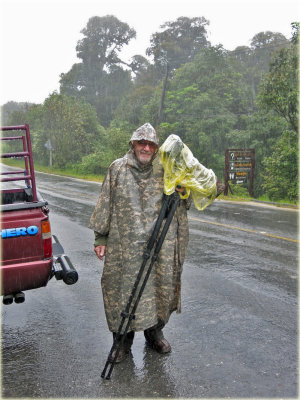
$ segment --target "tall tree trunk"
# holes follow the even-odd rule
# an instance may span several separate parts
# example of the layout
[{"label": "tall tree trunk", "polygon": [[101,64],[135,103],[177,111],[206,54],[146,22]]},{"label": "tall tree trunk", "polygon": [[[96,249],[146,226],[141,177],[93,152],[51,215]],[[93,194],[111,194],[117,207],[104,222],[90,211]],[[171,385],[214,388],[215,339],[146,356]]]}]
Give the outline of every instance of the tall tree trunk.
[{"label": "tall tree trunk", "polygon": [[168,63],[166,63],[166,69],[165,74],[162,91],[160,105],[158,113],[158,117],[157,124],[158,125],[162,122],[162,118],[164,105],[164,101],[166,89],[167,82],[168,76]]}]

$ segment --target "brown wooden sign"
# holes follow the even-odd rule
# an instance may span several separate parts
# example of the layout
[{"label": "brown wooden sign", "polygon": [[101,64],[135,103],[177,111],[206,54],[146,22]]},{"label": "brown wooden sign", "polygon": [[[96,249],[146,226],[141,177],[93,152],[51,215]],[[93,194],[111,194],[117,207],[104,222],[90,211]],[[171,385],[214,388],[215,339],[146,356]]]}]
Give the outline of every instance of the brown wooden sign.
[{"label": "brown wooden sign", "polygon": [[225,179],[226,189],[224,193],[227,195],[228,193],[228,183],[239,184],[249,184],[249,192],[252,197],[253,195],[254,174],[255,162],[255,149],[227,149],[225,153]]}]

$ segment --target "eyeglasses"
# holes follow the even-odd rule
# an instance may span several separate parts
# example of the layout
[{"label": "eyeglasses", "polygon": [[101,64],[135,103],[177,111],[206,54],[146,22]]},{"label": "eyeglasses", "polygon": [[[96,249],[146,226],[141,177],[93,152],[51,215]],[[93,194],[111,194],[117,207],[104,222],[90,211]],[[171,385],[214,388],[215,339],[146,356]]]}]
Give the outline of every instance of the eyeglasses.
[{"label": "eyeglasses", "polygon": [[148,145],[151,149],[152,147],[152,149],[157,147],[157,145],[153,142],[143,140],[139,140],[138,142],[137,140],[138,145],[143,146],[141,147],[146,147]]}]

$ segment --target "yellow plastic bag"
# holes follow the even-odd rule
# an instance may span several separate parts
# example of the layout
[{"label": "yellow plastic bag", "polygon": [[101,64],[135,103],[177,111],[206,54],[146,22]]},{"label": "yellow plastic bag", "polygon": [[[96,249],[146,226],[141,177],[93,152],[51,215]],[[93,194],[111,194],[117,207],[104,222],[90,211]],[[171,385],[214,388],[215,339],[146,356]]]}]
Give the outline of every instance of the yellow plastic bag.
[{"label": "yellow plastic bag", "polygon": [[176,185],[180,185],[186,188],[186,194],[184,195],[180,193],[180,197],[183,199],[188,198],[191,194],[195,206],[198,210],[202,210],[214,201],[217,195],[216,182],[217,181],[216,176],[212,170],[206,168],[195,158],[190,150],[181,140],[177,135],[171,134],[166,140],[159,149],[159,153],[164,170],[164,193],[168,195],[172,194],[175,190]]}]

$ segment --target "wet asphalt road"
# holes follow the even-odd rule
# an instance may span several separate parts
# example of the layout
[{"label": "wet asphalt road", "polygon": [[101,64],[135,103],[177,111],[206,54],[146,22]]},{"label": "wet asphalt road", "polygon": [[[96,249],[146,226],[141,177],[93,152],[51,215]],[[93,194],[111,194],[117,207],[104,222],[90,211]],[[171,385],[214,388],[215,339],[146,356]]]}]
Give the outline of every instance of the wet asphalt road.
[{"label": "wet asphalt road", "polygon": [[100,376],[113,340],[106,326],[100,283],[103,265],[93,253],[93,233],[86,227],[101,188],[98,184],[71,179],[38,174],[38,189],[49,203],[52,233],[57,235],[78,271],[80,280],[73,286],[67,286],[61,281],[51,280],[47,287],[27,292],[25,304],[2,306],[2,397],[83,398],[147,397],[152,398],[241,398],[290,398],[298,396],[297,300],[298,272],[298,211],[251,204],[231,203],[217,200],[202,213],[193,209],[189,212],[190,224],[190,242],[183,275],[182,314],[173,314],[164,331],[172,346],[172,353],[162,356],[146,346],[142,332],[136,334],[131,354],[125,362],[116,366],[110,381],[103,380]]}]

